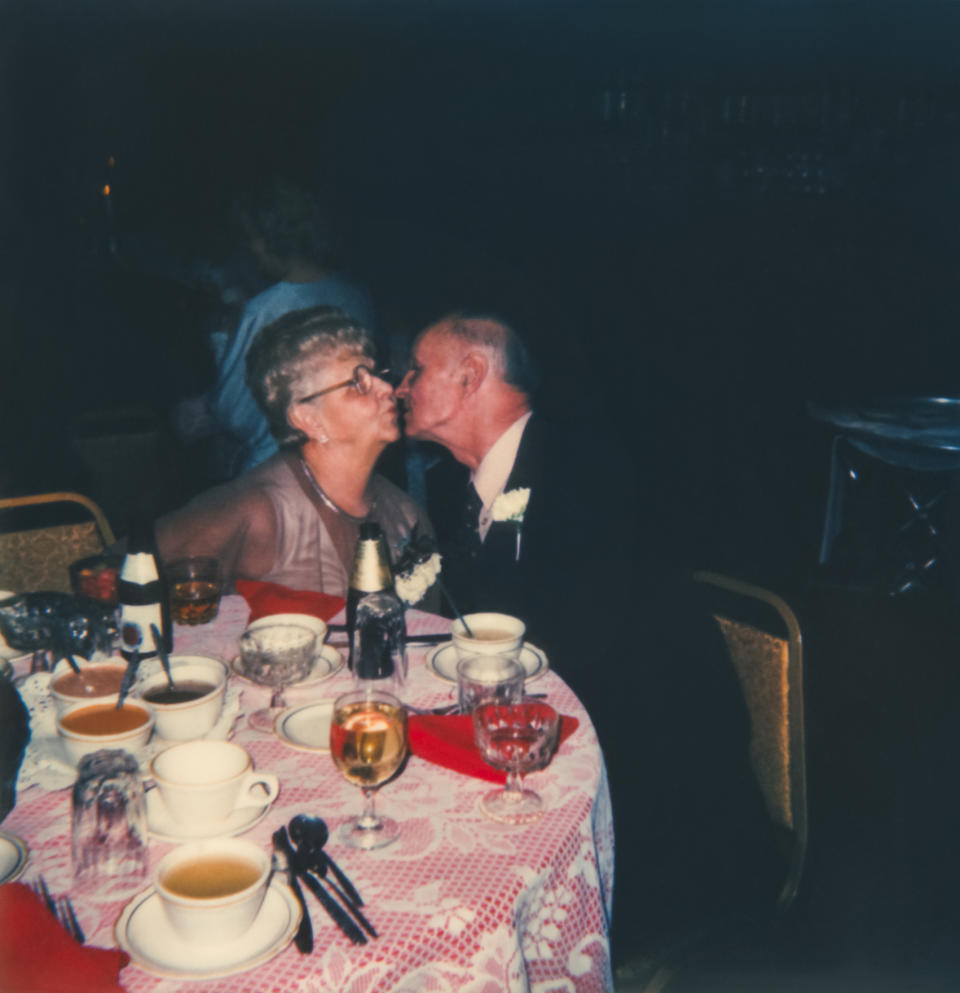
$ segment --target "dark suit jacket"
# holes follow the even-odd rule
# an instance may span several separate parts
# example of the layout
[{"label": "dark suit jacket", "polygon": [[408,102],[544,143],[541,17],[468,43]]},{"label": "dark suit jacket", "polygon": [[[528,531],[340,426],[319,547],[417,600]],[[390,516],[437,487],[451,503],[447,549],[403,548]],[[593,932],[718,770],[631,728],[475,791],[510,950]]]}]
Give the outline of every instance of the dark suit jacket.
[{"label": "dark suit jacket", "polygon": [[[773,895],[781,865],[759,793],[748,766],[748,720],[736,677],[717,629],[688,576],[676,573],[667,548],[658,552],[657,520],[643,511],[630,462],[600,435],[564,429],[535,413],[527,426],[506,489],[531,488],[517,560],[515,526],[494,522],[479,553],[471,556],[459,541],[468,471],[450,460],[428,473],[428,502],[441,546],[444,580],[463,611],[499,610],[521,617],[527,624],[527,639],[546,650],[552,666],[576,691],[592,718],[604,750],[613,795],[617,840],[616,912],[627,943],[633,948],[639,935],[660,936]],[[643,537],[638,541],[636,522],[642,521]]]},{"label": "dark suit jacket", "polygon": [[[632,463],[600,436],[558,424],[535,412],[527,424],[505,489],[530,488],[530,497],[521,528],[520,553],[517,557],[517,526],[510,522],[494,522],[477,554],[471,554],[462,541],[462,525],[468,470],[447,456],[427,474],[428,506],[443,556],[443,579],[462,612],[483,610],[502,611],[522,618],[527,623],[527,639],[547,651],[553,667],[581,692],[583,672],[594,665],[595,654],[606,637],[601,621],[628,601],[635,568],[634,530],[636,507]],[[591,658],[584,656],[589,643]]]}]

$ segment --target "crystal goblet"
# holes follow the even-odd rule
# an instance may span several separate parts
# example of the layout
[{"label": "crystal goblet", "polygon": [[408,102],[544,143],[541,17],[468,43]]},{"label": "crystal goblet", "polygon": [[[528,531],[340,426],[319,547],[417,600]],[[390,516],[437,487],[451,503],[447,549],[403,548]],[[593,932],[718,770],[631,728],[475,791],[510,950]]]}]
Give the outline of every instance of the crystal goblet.
[{"label": "crystal goblet", "polygon": [[249,629],[240,637],[241,666],[244,674],[253,681],[273,688],[269,707],[258,710],[251,714],[249,720],[250,725],[259,730],[272,731],[275,718],[286,705],[283,692],[287,686],[306,677],[314,666],[316,651],[316,633],[308,628],[291,624],[271,624]]},{"label": "crystal goblet", "polygon": [[560,718],[555,709],[545,702],[528,698],[513,704],[482,703],[473,710],[473,718],[475,741],[485,761],[495,768],[507,771],[505,789],[489,791],[480,800],[480,810],[491,819],[512,824],[532,823],[543,815],[545,808],[542,798],[535,792],[523,787],[523,777],[526,773],[543,769],[550,763],[558,745]]}]

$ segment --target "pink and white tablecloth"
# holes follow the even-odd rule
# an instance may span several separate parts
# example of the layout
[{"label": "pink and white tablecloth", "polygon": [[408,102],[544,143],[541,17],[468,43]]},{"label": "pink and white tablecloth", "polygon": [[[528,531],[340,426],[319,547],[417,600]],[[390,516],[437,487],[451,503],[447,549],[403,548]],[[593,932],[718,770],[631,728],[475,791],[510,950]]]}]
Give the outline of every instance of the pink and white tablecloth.
[{"label": "pink and white tablecloth", "polygon": [[[558,675],[549,672],[529,685],[529,692],[544,692],[559,711],[578,717],[580,727],[562,746],[549,768],[528,778],[549,809],[538,823],[520,828],[498,824],[478,813],[477,799],[491,785],[412,757],[402,775],[379,791],[378,808],[402,823],[401,840],[376,852],[357,852],[331,838],[326,848],[359,888],[380,937],[361,947],[352,945],[308,894],[316,941],[314,953],[302,957],[291,944],[264,966],[219,979],[161,978],[130,964],[120,975],[127,993],[175,993],[189,987],[205,993],[423,993],[457,991],[468,993],[590,993],[612,989],[608,936],[613,881],[613,826],[606,772],[594,729],[581,703]],[[126,901],[73,886],[70,859],[70,789],[49,791],[38,785],[24,790],[2,827],[28,841],[32,855],[23,882],[43,875],[53,893],[69,892],[90,945],[114,946],[113,926]],[[273,736],[250,730],[241,714],[231,737],[249,751],[258,769],[277,772],[282,790],[266,818],[243,835],[269,848],[271,832],[302,811],[325,817],[331,829],[360,809],[360,791],[342,778],[328,755],[294,750]],[[249,611],[240,596],[225,597],[217,621],[201,628],[175,628],[175,651],[232,657]],[[426,650],[413,648],[404,699],[413,706],[433,707],[452,699],[455,688],[432,673],[425,664]],[[350,687],[350,676],[345,668],[325,682],[288,692],[289,704],[332,698]],[[413,634],[446,630],[447,620],[410,610],[407,629]],[[267,691],[243,682],[242,709],[247,713],[266,702]],[[173,846],[151,839],[151,866]]]}]

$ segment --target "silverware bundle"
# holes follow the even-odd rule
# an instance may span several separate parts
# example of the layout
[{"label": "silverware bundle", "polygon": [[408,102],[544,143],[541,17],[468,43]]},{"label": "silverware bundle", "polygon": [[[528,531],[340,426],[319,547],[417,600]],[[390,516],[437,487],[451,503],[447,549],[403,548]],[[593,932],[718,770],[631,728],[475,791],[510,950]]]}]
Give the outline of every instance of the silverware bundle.
[{"label": "silverware bundle", "polygon": [[366,944],[368,934],[375,938],[378,934],[361,909],[363,901],[350,881],[322,849],[327,836],[326,824],[320,819],[297,816],[291,822],[289,836],[286,827],[277,828],[272,837],[278,866],[287,873],[290,886],[301,905],[303,917],[295,943],[302,954],[312,950],[313,940],[308,907],[299,884],[303,884],[316,898],[345,935],[355,944]]},{"label": "silverware bundle", "polygon": [[54,898],[51,894],[44,879],[41,875],[31,886],[34,891],[42,900],[64,929],[80,944],[85,944],[85,936],[80,926],[68,895],[64,895]]}]

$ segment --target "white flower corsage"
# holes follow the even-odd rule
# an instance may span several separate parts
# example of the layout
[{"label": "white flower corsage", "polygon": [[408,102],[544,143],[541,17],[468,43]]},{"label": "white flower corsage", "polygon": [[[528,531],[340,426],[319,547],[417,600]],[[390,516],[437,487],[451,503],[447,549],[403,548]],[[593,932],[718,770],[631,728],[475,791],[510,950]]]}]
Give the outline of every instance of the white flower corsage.
[{"label": "white flower corsage", "polygon": [[412,606],[421,600],[436,580],[441,570],[441,556],[434,552],[429,558],[422,562],[414,564],[411,568],[395,577],[395,589],[398,596],[404,601],[407,606]]},{"label": "white flower corsage", "polygon": [[516,553],[515,560],[519,560],[521,545],[521,534],[524,517],[530,497],[531,488],[516,488],[502,493],[494,500],[491,510],[491,517],[494,522],[513,522],[516,527]]}]

